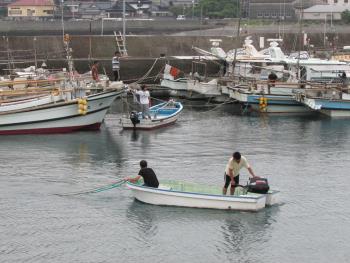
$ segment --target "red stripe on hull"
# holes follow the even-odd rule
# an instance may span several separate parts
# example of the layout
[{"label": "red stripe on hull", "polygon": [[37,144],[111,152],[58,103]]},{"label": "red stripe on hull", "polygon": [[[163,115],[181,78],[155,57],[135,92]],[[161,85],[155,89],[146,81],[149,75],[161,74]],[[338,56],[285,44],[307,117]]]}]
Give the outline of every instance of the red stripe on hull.
[{"label": "red stripe on hull", "polygon": [[91,125],[79,126],[66,127],[48,128],[31,129],[15,130],[6,130],[0,131],[0,135],[14,135],[33,134],[45,134],[62,133],[66,133],[78,131],[87,130],[91,131],[94,130],[99,130],[101,125],[101,123],[96,123]]},{"label": "red stripe on hull", "polygon": [[135,128],[133,127],[123,127],[123,129],[130,130],[152,130],[165,127],[173,124],[178,120],[175,120],[175,121],[160,125],[152,127],[140,127],[136,126]]}]

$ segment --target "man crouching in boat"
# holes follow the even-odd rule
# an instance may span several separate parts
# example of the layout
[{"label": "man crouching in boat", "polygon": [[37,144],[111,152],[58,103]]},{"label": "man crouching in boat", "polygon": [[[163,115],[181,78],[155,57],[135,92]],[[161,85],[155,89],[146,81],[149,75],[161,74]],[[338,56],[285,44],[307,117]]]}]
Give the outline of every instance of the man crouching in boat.
[{"label": "man crouching in boat", "polygon": [[247,159],[238,152],[234,152],[232,157],[229,160],[226,166],[225,173],[225,184],[223,188],[223,195],[226,195],[228,186],[229,186],[230,182],[231,182],[230,194],[233,195],[235,190],[235,186],[239,184],[239,172],[242,167],[245,167],[249,172],[252,177],[256,177],[252,169],[247,161]]},{"label": "man crouching in boat", "polygon": [[130,182],[135,183],[142,177],[144,181],[144,186],[158,188],[159,184],[157,177],[155,173],[152,168],[148,168],[147,165],[147,161],[143,160],[140,161],[140,166],[141,168],[137,176],[133,178],[125,178],[125,180]]}]

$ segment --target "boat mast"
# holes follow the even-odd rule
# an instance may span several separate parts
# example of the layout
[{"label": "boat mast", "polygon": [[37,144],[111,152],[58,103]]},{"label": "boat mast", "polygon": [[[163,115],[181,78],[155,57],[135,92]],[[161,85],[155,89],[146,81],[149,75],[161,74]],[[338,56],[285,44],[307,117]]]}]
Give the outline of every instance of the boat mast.
[{"label": "boat mast", "polygon": [[303,0],[301,0],[301,5],[299,21],[299,46],[298,51],[297,68],[297,76],[299,79],[301,78],[300,73],[300,60],[301,50],[303,46],[303,38],[302,31],[303,23],[302,25],[303,19],[303,10],[304,12]]},{"label": "boat mast", "polygon": [[233,71],[233,76],[234,76],[235,68],[237,53],[237,49],[239,45],[240,41],[239,42],[240,36],[240,32],[241,18],[240,1],[241,0],[237,0],[237,7],[238,23],[236,37],[236,39],[235,43],[237,44],[238,41],[238,45],[234,45],[236,46],[234,52],[234,56],[232,73]]},{"label": "boat mast", "polygon": [[126,18],[125,20],[126,7],[125,0],[123,0],[123,33],[124,49],[126,46],[126,41],[125,37],[126,33]]}]

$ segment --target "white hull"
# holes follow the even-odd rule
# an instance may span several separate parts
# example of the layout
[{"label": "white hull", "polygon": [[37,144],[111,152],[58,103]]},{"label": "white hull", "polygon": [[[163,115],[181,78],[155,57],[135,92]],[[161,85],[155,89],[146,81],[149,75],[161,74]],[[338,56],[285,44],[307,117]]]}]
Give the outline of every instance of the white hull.
[{"label": "white hull", "polygon": [[134,128],[134,126],[131,120],[127,117],[126,116],[121,119],[121,123],[124,129],[133,129],[150,130],[152,129],[164,127],[172,124],[176,122],[178,118],[178,115],[170,118],[158,120],[141,119],[139,124],[138,122]]},{"label": "white hull", "polygon": [[228,196],[218,195],[202,194],[165,190],[157,188],[151,188],[128,183],[127,182],[127,187],[131,189],[136,199],[142,202],[155,205],[178,206],[182,207],[205,208],[215,209],[232,210],[253,211],[257,211],[264,208],[266,204],[266,195],[254,194],[250,195]]},{"label": "white hull", "polygon": [[296,99],[304,104],[311,109],[319,112],[330,117],[350,117],[350,110],[349,106],[350,104],[350,100],[336,101],[338,100],[322,100],[304,97],[302,96],[296,96]]},{"label": "white hull", "polygon": [[122,92],[120,91],[108,91],[93,95],[87,96],[87,112],[83,115],[78,113],[78,100],[74,100],[67,102],[62,102],[14,111],[0,113],[0,134],[19,134],[42,133],[67,132],[87,128],[94,129],[98,129],[103,120],[108,109],[112,103]]},{"label": "white hull", "polygon": [[253,111],[265,113],[307,113],[311,113],[311,110],[306,107],[303,105],[298,106],[280,105],[268,105],[265,110],[262,111],[259,104],[249,104],[251,107]]},{"label": "white hull", "polygon": [[195,80],[189,80],[187,81],[188,85],[188,90],[191,91],[204,95],[206,97],[212,97],[221,96],[221,90],[219,86],[216,81],[208,82],[203,82]]},{"label": "white hull", "polygon": [[321,113],[326,115],[330,117],[350,117],[350,110],[320,110]]},{"label": "white hull", "polygon": [[179,81],[174,80],[162,79],[160,85],[162,87],[168,88],[172,90],[183,91],[187,91],[187,80],[183,80]]},{"label": "white hull", "polygon": [[270,206],[274,205],[278,203],[280,193],[279,191],[271,190],[266,194],[266,206]]},{"label": "white hull", "polygon": [[21,100],[9,102],[5,102],[0,104],[0,112],[4,112],[8,111],[19,110],[32,107],[37,107],[42,105],[49,104],[55,102],[57,102],[63,99],[61,95],[53,96],[55,95],[46,95],[42,96],[39,96],[30,98],[26,98]]}]

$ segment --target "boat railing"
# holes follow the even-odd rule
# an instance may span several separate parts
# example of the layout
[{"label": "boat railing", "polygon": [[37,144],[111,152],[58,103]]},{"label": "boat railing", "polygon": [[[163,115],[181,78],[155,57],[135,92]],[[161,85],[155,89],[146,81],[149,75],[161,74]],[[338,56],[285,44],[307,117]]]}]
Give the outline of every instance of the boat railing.
[{"label": "boat railing", "polygon": [[323,88],[312,88],[306,89],[301,93],[303,97],[310,98],[324,99],[331,100],[341,100],[343,97],[343,93],[345,89],[338,87],[325,87]]}]

